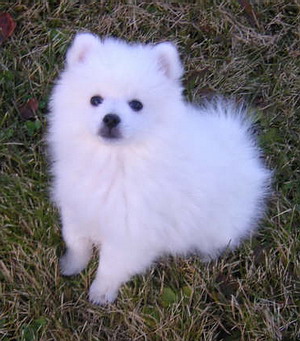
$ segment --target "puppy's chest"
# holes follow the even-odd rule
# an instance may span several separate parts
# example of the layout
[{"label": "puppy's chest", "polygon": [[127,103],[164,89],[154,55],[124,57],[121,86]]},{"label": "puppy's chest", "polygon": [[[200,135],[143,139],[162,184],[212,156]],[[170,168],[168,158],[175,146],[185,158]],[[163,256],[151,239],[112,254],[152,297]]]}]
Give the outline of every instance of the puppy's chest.
[{"label": "puppy's chest", "polygon": [[135,209],[142,204],[142,198],[146,196],[144,193],[149,191],[149,181],[146,181],[146,172],[140,169],[145,167],[128,164],[121,160],[111,157],[107,157],[106,159],[102,159],[98,162],[88,161],[88,160],[83,163],[73,165],[73,169],[70,176],[66,173],[64,178],[68,185],[65,189],[68,200],[74,212],[80,212],[84,211],[84,219],[110,224],[114,221],[120,223],[127,219],[128,211]]},{"label": "puppy's chest", "polygon": [[142,225],[146,227],[147,224],[154,226],[158,224],[155,220],[161,220],[163,216],[170,206],[176,205],[174,195],[174,173],[165,165],[158,168],[157,163],[143,162],[132,162],[132,160],[126,160],[115,158],[107,158],[106,161],[92,167],[88,164],[82,165],[80,172],[74,172],[74,176],[70,183],[70,198],[74,212],[79,214],[83,223],[88,221],[91,226],[97,226],[101,229],[113,230],[134,231],[138,230]]}]

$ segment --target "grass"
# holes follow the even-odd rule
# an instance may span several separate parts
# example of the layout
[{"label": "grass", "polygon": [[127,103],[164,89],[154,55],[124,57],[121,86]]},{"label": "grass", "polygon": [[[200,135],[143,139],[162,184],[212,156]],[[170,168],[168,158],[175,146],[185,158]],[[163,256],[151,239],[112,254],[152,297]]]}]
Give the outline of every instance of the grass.
[{"label": "grass", "polygon": [[[1,46],[0,63],[1,67],[0,166],[1,173],[0,212],[0,340],[36,340],[216,340],[233,341],[300,340],[300,175],[300,110],[300,49],[299,38],[300,6],[298,0],[251,1],[256,14],[253,21],[237,1],[158,1],[154,2],[124,1],[49,1],[1,0],[0,11],[10,12],[18,25],[13,36]],[[204,264],[195,258],[183,259],[164,259],[142,276],[137,276],[123,287],[116,303],[108,307],[92,306],[87,299],[87,291],[96,269],[96,259],[82,275],[71,278],[61,277],[58,267],[58,258],[63,250],[58,214],[49,201],[47,188],[49,182],[43,137],[46,127],[48,96],[54,81],[63,64],[64,54],[74,32],[79,30],[89,30],[101,35],[113,35],[133,41],[154,42],[169,40],[177,42],[187,71],[185,75],[186,97],[194,101],[199,101],[208,94],[215,92],[245,100],[256,109],[261,144],[264,149],[268,166],[275,169],[274,194],[270,201],[268,214],[257,237],[247,242],[236,252],[225,255],[215,262]],[[38,98],[39,108],[33,120],[22,120],[18,108],[30,98]]]}]

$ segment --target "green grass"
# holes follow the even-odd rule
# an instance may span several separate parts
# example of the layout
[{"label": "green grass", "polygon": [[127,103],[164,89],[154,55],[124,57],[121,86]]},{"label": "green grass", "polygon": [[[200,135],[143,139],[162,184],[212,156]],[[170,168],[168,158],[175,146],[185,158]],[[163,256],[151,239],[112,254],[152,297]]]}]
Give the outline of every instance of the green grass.
[{"label": "green grass", "polygon": [[[18,25],[12,37],[1,46],[0,135],[0,333],[0,340],[119,340],[222,340],[226,341],[249,340],[300,340],[300,335],[300,175],[300,49],[299,38],[300,6],[298,1],[269,0],[252,2],[257,18],[257,25],[251,22],[237,1],[175,1],[171,2],[107,1],[50,1],[1,0],[0,10],[11,13]],[[92,306],[86,298],[97,264],[96,258],[82,275],[71,278],[61,277],[58,267],[58,257],[64,251],[57,212],[48,199],[49,180],[43,138],[46,127],[48,98],[53,82],[63,65],[64,54],[73,34],[79,30],[89,30],[101,35],[113,35],[133,41],[154,42],[169,40],[177,42],[187,71],[185,75],[186,97],[199,102],[207,93],[215,92],[245,100],[255,108],[258,114],[258,130],[268,166],[275,169],[274,192],[269,204],[269,211],[258,236],[247,242],[236,252],[225,255],[215,262],[204,264],[195,258],[183,259],[164,259],[142,276],[137,276],[123,287],[116,303],[108,307]],[[18,108],[32,97],[39,99],[39,109],[33,122],[21,119]]]}]

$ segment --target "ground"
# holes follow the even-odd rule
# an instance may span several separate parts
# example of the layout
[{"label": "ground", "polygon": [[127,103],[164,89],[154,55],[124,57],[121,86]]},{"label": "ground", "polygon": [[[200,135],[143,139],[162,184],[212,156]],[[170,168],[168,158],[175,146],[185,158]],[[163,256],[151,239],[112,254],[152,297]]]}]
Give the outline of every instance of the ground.
[{"label": "ground", "polygon": [[[300,5],[298,0],[234,1],[92,1],[45,0],[41,1],[1,0],[0,11],[9,13],[17,24],[14,33],[1,44],[0,112],[0,295],[0,340],[119,340],[216,340],[233,341],[300,340],[300,262],[299,258],[300,240],[300,151],[299,147],[300,133]],[[163,259],[142,276],[137,276],[124,286],[115,304],[105,307],[94,306],[87,301],[87,293],[97,265],[96,257],[81,275],[70,278],[62,277],[57,262],[63,250],[58,213],[49,200],[46,150],[44,142],[49,94],[54,81],[63,65],[65,51],[75,32],[83,30],[91,31],[101,35],[112,35],[132,41],[155,42],[170,40],[177,43],[186,69],[184,83],[186,88],[185,95],[189,100],[201,102],[203,98],[215,93],[245,101],[256,115],[256,127],[268,167],[275,170],[273,188],[268,211],[258,234],[235,252],[226,254],[217,261],[202,264],[196,257]]]}]

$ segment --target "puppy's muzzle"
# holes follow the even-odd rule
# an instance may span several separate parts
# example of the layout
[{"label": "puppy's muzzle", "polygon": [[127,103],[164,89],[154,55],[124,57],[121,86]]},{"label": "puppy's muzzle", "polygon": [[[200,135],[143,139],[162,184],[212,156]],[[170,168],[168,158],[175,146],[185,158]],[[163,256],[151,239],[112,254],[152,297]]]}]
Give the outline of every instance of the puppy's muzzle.
[{"label": "puppy's muzzle", "polygon": [[121,119],[118,115],[113,113],[108,113],[110,114],[105,115],[102,121],[102,125],[100,131],[100,135],[105,138],[112,139],[121,137],[120,126]]}]

